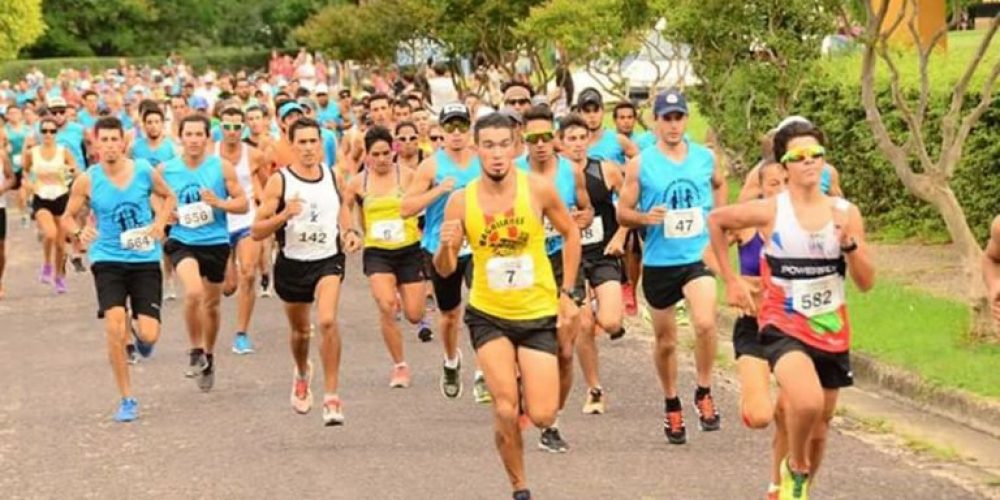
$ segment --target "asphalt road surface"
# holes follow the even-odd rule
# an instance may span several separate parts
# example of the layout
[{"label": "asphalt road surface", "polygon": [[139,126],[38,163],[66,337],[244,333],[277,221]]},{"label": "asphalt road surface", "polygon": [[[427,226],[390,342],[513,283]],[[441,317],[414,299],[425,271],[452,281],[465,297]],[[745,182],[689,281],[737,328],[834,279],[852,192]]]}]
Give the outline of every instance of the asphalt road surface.
[{"label": "asphalt road surface", "polygon": [[[319,373],[312,384],[317,403],[308,416],[294,414],[289,403],[292,367],[283,312],[277,298],[259,300],[251,331],[258,353],[240,357],[229,352],[235,320],[235,301],[226,299],[218,350],[216,388],[206,395],[184,376],[187,344],[179,301],[165,303],[163,335],[152,358],[141,363],[133,372],[135,394],[140,403],[140,419],[127,425],[111,421],[118,399],[106,358],[102,325],[94,316],[96,301],[90,274],[70,275],[68,295],[57,296],[34,280],[41,256],[32,231],[20,229],[12,216],[8,240],[7,298],[0,303],[0,498],[251,498],[510,499],[507,479],[494,449],[490,408],[474,404],[471,394],[472,369],[463,370],[466,391],[459,400],[446,400],[437,388],[442,356],[439,341],[422,345],[406,325],[406,353],[415,375],[411,389],[388,389],[391,364],[378,331],[376,312],[356,256],[348,259],[348,275],[340,306],[343,353],[341,389],[347,425],[337,428],[323,428],[318,404],[322,393]],[[721,432],[700,433],[691,401],[695,382],[689,362],[682,366],[681,385],[689,431],[688,445],[668,446],[661,431],[662,404],[647,341],[635,330],[620,341],[600,341],[603,380],[609,400],[609,412],[601,417],[580,414],[584,393],[579,377],[560,424],[571,449],[567,455],[552,455],[536,450],[538,430],[525,431],[528,483],[538,499],[760,499],[767,485],[770,432],[751,432],[738,424],[733,386],[719,383],[714,390],[724,418]],[[812,494],[815,499],[905,498],[909,500],[973,498],[967,491],[901,462],[848,436],[833,431],[825,463]],[[472,353],[464,329],[461,344],[469,368]]]}]

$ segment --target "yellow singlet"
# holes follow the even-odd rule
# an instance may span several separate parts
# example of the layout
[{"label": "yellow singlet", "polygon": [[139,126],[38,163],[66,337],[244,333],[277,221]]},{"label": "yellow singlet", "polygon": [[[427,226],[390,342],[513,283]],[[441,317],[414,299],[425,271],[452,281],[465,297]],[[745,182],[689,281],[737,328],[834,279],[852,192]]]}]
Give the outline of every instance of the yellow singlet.
[{"label": "yellow singlet", "polygon": [[375,196],[367,193],[368,174],[364,172],[364,188],[366,193],[361,202],[364,216],[365,228],[365,235],[364,244],[365,248],[375,248],[391,250],[407,247],[420,241],[421,235],[416,217],[402,218],[401,211],[402,190],[398,187],[399,171],[397,165],[397,188],[394,192],[379,196]]},{"label": "yellow singlet", "polygon": [[499,318],[513,320],[533,320],[556,315],[558,311],[557,288],[545,249],[545,234],[540,218],[531,210],[528,174],[512,168],[516,181],[516,193],[513,208],[506,213],[486,215],[482,211],[478,198],[479,179],[472,181],[465,189],[465,230],[472,250],[473,274],[469,303],[475,309]]}]

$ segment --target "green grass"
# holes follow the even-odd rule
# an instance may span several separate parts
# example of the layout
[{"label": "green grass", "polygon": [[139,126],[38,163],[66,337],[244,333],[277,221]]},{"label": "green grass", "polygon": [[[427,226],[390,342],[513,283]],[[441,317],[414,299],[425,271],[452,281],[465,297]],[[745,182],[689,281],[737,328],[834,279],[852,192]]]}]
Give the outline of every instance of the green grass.
[{"label": "green grass", "polygon": [[910,289],[892,282],[881,281],[868,293],[860,294],[852,286],[848,292],[849,313],[852,329],[852,345],[855,350],[872,355],[883,361],[917,373],[931,384],[961,389],[992,398],[1000,398],[1000,345],[970,344],[964,334],[969,329],[970,315],[968,308],[960,302],[934,297],[926,293]]}]

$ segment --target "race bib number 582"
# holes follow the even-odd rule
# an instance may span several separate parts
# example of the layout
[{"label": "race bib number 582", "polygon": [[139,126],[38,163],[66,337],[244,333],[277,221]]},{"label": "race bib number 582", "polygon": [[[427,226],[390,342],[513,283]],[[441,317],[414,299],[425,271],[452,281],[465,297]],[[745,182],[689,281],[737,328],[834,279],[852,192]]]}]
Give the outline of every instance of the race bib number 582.
[{"label": "race bib number 582", "polygon": [[812,317],[836,311],[843,305],[843,279],[837,274],[820,278],[804,280],[793,280],[791,286],[793,297],[793,309],[806,317]]}]

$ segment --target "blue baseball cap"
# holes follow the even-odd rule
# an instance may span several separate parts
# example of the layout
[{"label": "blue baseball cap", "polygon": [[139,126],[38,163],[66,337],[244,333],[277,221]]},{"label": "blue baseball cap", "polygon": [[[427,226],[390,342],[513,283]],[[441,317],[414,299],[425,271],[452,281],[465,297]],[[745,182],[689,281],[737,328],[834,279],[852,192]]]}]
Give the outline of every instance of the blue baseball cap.
[{"label": "blue baseball cap", "polygon": [[669,89],[657,95],[653,107],[655,116],[660,117],[673,112],[678,112],[687,115],[688,109],[684,95],[678,89]]},{"label": "blue baseball cap", "polygon": [[192,96],[189,102],[189,107],[196,110],[207,110],[209,107],[209,103],[205,97],[196,95],[197,96]]},{"label": "blue baseball cap", "polygon": [[294,101],[283,104],[278,111],[278,115],[280,119],[284,119],[287,115],[293,112],[297,112],[304,115],[304,111],[300,104]]}]

